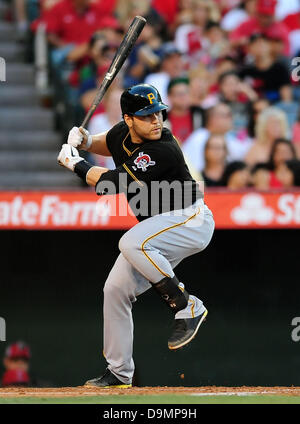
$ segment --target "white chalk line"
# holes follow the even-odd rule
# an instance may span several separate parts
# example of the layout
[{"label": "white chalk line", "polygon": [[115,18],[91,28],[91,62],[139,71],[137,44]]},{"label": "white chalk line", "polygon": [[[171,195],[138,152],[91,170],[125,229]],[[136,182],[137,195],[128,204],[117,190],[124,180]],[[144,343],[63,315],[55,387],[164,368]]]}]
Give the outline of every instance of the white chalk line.
[{"label": "white chalk line", "polygon": [[278,394],[278,392],[263,391],[263,392],[220,392],[200,393],[192,393],[191,396],[250,396],[266,394]]}]

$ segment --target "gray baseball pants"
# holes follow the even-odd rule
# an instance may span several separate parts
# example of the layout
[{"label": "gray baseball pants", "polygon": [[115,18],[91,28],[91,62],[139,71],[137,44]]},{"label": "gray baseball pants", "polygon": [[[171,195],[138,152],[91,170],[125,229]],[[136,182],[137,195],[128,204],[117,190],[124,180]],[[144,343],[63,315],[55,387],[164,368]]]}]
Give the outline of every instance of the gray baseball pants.
[{"label": "gray baseball pants", "polygon": [[[117,378],[125,384],[131,384],[134,371],[134,362],[132,357],[133,349],[133,329],[132,306],[137,297],[152,287],[150,283],[157,283],[165,277],[174,277],[173,269],[185,258],[202,251],[206,248],[212,237],[214,229],[214,221],[212,213],[201,199],[188,208],[154,216],[138,223],[123,235],[119,242],[120,254],[109,274],[104,287],[104,354],[110,370]],[[174,319],[195,317],[202,313],[205,308],[202,301],[190,294],[187,307],[176,314]],[[156,295],[154,301],[160,301]]]}]

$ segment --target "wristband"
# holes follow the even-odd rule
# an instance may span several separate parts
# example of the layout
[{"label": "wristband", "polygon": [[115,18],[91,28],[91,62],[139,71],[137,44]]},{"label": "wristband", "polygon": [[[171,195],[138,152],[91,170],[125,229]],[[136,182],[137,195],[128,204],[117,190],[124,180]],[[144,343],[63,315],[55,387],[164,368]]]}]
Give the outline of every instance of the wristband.
[{"label": "wristband", "polygon": [[76,164],[74,168],[74,172],[83,180],[86,182],[86,176],[88,172],[93,166],[91,164],[84,160],[81,161],[77,163]]},{"label": "wristband", "polygon": [[[90,134],[88,134],[87,139],[86,145],[82,148],[81,149],[81,150],[85,150],[85,151],[89,149],[91,147],[92,143],[92,135]],[[86,129],[85,131],[87,132]]]},{"label": "wristband", "polygon": [[89,133],[88,138],[86,144],[86,150],[87,150],[91,147],[92,143],[92,135],[90,134]]}]

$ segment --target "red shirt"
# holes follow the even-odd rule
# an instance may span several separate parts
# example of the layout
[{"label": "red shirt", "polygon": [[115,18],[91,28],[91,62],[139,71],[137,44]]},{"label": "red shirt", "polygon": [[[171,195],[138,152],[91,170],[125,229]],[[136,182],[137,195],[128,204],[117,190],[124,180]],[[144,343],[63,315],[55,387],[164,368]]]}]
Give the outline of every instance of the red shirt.
[{"label": "red shirt", "polygon": [[56,34],[65,44],[72,43],[79,44],[88,42],[92,34],[100,27],[99,23],[103,17],[103,12],[105,8],[102,10],[101,5],[91,3],[83,14],[79,14],[74,8],[72,0],[63,0],[52,8],[45,17],[45,21],[47,26],[47,32]]},{"label": "red shirt", "polygon": [[280,182],[273,171],[271,172],[270,173],[270,184],[269,182],[270,188],[279,188],[283,187],[282,183]]},{"label": "red shirt", "polygon": [[1,384],[4,387],[12,385],[28,385],[30,381],[30,379],[29,375],[26,371],[19,369],[16,369],[12,370],[8,370],[3,374]]},{"label": "red shirt", "polygon": [[165,20],[168,24],[172,24],[174,22],[178,8],[178,0],[153,0],[152,2],[152,6]]},{"label": "red shirt", "polygon": [[230,35],[230,41],[236,41],[240,39],[245,37],[249,38],[252,34],[257,33],[262,33],[269,37],[274,37],[278,38],[278,34],[283,41],[285,46],[284,51],[287,56],[290,52],[289,32],[285,24],[280,22],[275,22],[268,27],[261,27],[256,17],[254,17],[246,21],[236,28]]},{"label": "red shirt", "polygon": [[289,32],[300,29],[300,12],[292,14],[291,14],[285,17],[286,18],[282,21],[286,26]]},{"label": "red shirt", "polygon": [[171,125],[171,131],[176,138],[181,142],[184,142],[187,138],[192,132],[193,131],[193,127],[192,116],[190,112],[183,116],[173,116],[171,111],[169,114],[168,112],[168,119]]},{"label": "red shirt", "polygon": [[292,130],[292,139],[294,143],[300,143],[300,123],[298,122],[296,122],[293,127]]},{"label": "red shirt", "polygon": [[117,5],[117,0],[93,0],[92,4],[93,3],[96,4],[100,11],[102,18],[103,16],[104,15],[113,15],[114,12]]}]

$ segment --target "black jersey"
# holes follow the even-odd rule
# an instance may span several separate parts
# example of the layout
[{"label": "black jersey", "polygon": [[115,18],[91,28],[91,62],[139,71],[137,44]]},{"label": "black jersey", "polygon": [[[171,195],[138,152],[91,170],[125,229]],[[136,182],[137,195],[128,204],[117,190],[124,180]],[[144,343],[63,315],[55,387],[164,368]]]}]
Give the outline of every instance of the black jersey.
[{"label": "black jersey", "polygon": [[160,140],[148,140],[138,144],[132,142],[127,125],[122,120],[110,130],[106,137],[107,145],[117,168],[102,174],[96,185],[96,193],[100,195],[124,192],[133,212],[140,221],[151,216],[162,213],[185,208],[189,206],[199,199],[204,197],[199,186],[190,174],[181,150],[176,140],[168,129],[164,128]]}]

